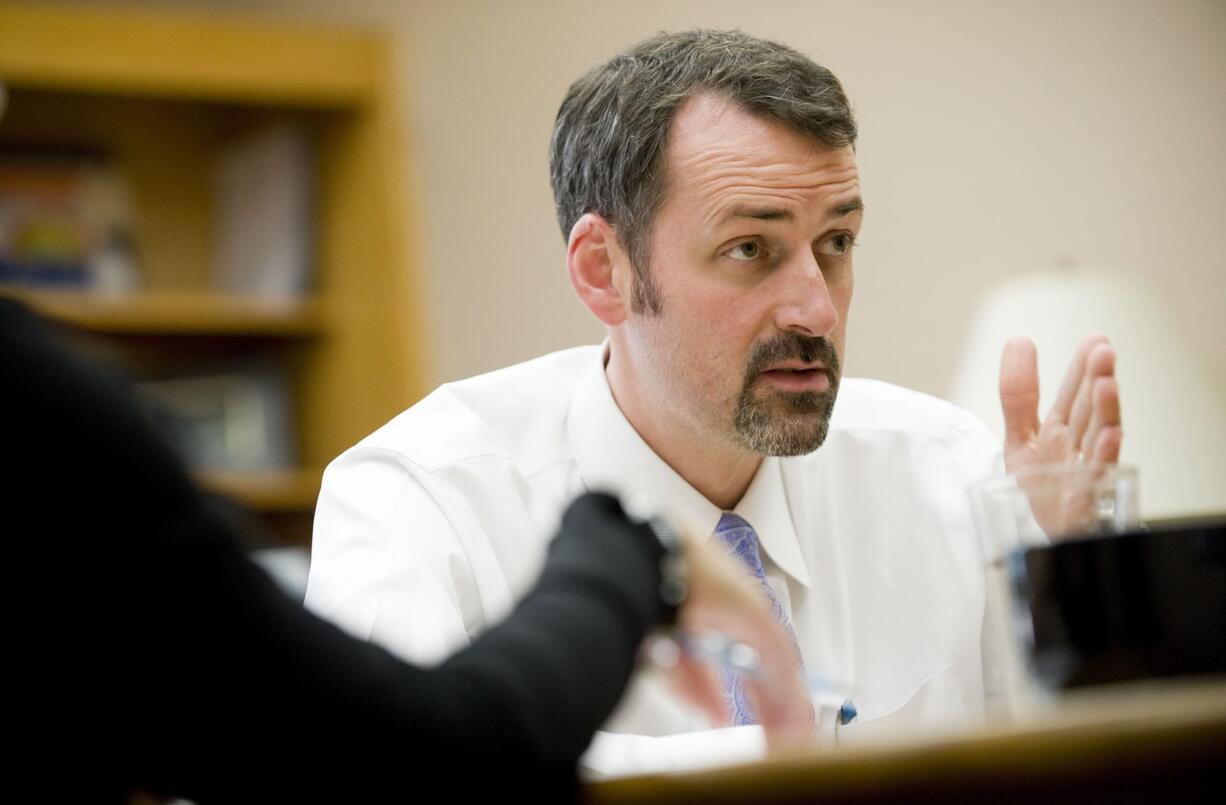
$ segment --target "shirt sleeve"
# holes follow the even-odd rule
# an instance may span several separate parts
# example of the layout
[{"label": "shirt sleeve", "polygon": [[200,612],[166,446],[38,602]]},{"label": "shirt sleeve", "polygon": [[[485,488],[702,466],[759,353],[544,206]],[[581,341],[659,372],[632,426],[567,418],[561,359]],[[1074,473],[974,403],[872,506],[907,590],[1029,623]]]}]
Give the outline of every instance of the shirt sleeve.
[{"label": "shirt sleeve", "polygon": [[399,455],[383,449],[358,446],[334,461],[325,473],[315,516],[310,573],[305,601],[307,608],[361,639],[376,642],[403,659],[419,664],[436,664],[468,644],[480,620],[480,600],[472,569],[450,521]]}]

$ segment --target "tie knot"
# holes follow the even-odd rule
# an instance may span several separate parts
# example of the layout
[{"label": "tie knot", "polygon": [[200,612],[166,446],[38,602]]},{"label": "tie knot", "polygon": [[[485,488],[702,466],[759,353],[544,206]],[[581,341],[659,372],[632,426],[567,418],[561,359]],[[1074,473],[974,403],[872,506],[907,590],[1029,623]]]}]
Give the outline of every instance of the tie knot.
[{"label": "tie knot", "polygon": [[758,536],[750,524],[738,515],[731,512],[724,512],[713,533],[724,545],[729,552],[741,560],[755,576],[764,581],[764,573],[759,553]]},{"label": "tie knot", "polygon": [[740,516],[733,512],[724,511],[715,529],[715,533],[719,534],[736,529],[746,529],[752,532],[753,530],[749,523]]}]

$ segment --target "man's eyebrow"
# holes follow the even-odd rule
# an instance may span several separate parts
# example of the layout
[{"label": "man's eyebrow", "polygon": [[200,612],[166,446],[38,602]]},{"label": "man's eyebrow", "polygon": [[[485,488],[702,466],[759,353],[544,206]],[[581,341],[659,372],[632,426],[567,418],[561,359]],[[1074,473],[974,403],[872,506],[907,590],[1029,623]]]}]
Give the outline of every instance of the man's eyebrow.
[{"label": "man's eyebrow", "polygon": [[858,197],[838,206],[832,208],[830,217],[842,217],[851,213],[864,210],[864,205],[861,199]]},{"label": "man's eyebrow", "polygon": [[[746,218],[765,221],[789,221],[795,218],[794,213],[789,209],[765,206],[737,205],[732,208],[720,218],[720,223],[739,218]],[[855,212],[864,210],[864,205],[861,199],[858,197],[832,208],[828,214],[828,218],[839,218]]]},{"label": "man's eyebrow", "polygon": [[766,221],[787,220],[792,220],[794,215],[790,210],[773,207],[759,207],[747,205],[737,205],[721,217],[721,222],[737,218],[747,218]]}]

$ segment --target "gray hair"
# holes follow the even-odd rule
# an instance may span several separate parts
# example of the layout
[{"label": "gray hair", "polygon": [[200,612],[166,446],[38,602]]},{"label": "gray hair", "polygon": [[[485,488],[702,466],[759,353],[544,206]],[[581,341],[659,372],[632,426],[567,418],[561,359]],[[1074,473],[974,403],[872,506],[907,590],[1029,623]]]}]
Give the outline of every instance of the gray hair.
[{"label": "gray hair", "polygon": [[551,139],[550,172],[558,219],[565,240],[579,217],[592,210],[615,226],[619,240],[628,253],[635,272],[632,306],[636,312],[660,312],[661,300],[649,273],[651,225],[667,188],[664,155],[669,127],[678,108],[691,97],[707,92],[719,93],[748,111],[774,119],[813,139],[826,150],[854,144],[858,130],[841,84],[832,73],[786,45],[753,37],[742,31],[694,30],[677,33],[660,33],[641,42],[587,73],[571,86],[559,109]]}]

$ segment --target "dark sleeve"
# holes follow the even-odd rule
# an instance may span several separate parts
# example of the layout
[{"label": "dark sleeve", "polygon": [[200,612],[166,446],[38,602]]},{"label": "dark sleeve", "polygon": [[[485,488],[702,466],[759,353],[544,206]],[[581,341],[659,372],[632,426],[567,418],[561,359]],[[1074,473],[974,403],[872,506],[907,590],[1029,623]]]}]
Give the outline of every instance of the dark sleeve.
[{"label": "dark sleeve", "polygon": [[506,620],[436,669],[416,669],[312,616],[279,592],[263,572],[249,562],[231,525],[193,486],[181,466],[136,408],[127,385],[64,351],[25,310],[0,299],[0,347],[6,374],[3,413],[11,477],[6,591],[15,614],[21,714],[11,726],[76,771],[94,800],[138,786],[207,802],[269,796],[342,796],[398,791],[414,797],[440,786],[453,794],[506,791],[564,797],[573,794],[575,761],[620,696],[644,633],[665,617],[657,596],[660,549],[646,527],[630,524],[610,496],[586,494],[567,511],[539,582]]}]

